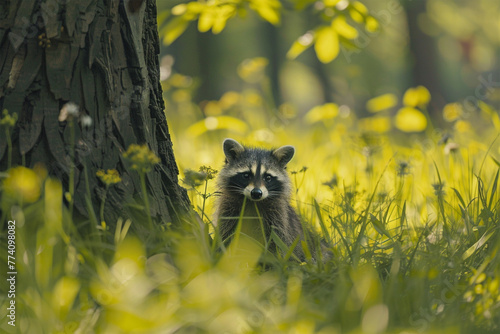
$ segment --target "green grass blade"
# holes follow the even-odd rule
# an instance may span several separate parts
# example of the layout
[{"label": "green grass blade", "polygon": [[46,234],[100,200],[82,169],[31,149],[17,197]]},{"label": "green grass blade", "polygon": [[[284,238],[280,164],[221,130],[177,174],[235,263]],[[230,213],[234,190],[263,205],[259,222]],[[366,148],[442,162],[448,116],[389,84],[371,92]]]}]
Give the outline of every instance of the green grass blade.
[{"label": "green grass blade", "polygon": [[331,224],[337,232],[339,235],[345,247],[351,261],[353,261],[353,258],[351,250],[349,244],[346,239],[345,239],[339,226],[335,223],[334,219],[330,216],[329,216],[331,223]]},{"label": "green grass blade", "polygon": [[496,193],[498,181],[499,177],[500,169],[498,169],[495,178],[490,195],[490,197],[488,205],[488,208],[491,212],[491,207]]},{"label": "green grass blade", "polygon": [[313,201],[316,213],[318,217],[323,236],[327,238],[327,242],[331,245],[332,244],[332,240],[329,232],[323,219],[323,217],[321,213],[321,209],[317,201],[314,199]]},{"label": "green grass blade", "polygon": [[388,238],[392,240],[392,237],[383,225],[383,223],[379,220],[372,214],[370,212],[370,221],[372,224],[374,228],[379,234],[387,236]]},{"label": "green grass blade", "polygon": [[455,188],[451,188],[455,193],[457,197],[462,205],[462,207],[464,207],[465,209],[466,205],[465,202],[462,197],[458,190]]},{"label": "green grass blade", "polygon": [[462,260],[465,260],[475,253],[474,252],[483,246],[491,237],[495,232],[495,228],[490,228],[482,235],[480,239],[465,251],[462,256]]},{"label": "green grass blade", "polygon": [[277,234],[273,231],[271,233],[271,239],[284,254],[285,252],[285,257],[290,253],[295,260],[300,261],[296,255],[293,252],[298,243],[300,239],[301,238],[298,238],[294,241],[290,247],[287,246]]},{"label": "green grass blade", "polygon": [[400,221],[400,232],[399,241],[401,244],[402,240],[403,234],[403,229],[404,223],[406,219],[406,202],[405,200],[401,214]]}]

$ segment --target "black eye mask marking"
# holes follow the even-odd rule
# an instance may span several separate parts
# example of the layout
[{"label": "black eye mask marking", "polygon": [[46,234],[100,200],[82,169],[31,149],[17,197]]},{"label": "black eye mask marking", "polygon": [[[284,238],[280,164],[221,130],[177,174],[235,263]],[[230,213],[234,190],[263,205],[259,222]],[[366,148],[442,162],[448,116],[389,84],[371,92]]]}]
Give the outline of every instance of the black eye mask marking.
[{"label": "black eye mask marking", "polygon": [[278,178],[269,174],[265,173],[263,176],[263,179],[267,188],[269,192],[279,192],[283,191],[283,186],[282,182],[278,180]]},{"label": "black eye mask marking", "polygon": [[253,176],[251,172],[241,172],[229,178],[229,185],[233,187],[237,187],[238,188],[243,189],[248,186]]},{"label": "black eye mask marking", "polygon": [[263,180],[267,183],[271,183],[272,181],[277,179],[278,178],[274,177],[271,175],[267,173],[266,172],[263,176]]}]

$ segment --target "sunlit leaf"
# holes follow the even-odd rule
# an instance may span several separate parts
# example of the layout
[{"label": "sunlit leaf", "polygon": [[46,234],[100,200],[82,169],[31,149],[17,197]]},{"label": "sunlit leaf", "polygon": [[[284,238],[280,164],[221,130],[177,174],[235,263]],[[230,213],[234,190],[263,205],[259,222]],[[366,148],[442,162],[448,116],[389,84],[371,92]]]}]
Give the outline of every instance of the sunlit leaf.
[{"label": "sunlit leaf", "polygon": [[324,120],[335,118],[338,114],[338,107],[339,106],[334,103],[328,103],[323,105],[317,106],[313,108],[309,111],[307,113],[305,116],[305,119],[309,124]]},{"label": "sunlit leaf", "polygon": [[280,15],[281,3],[277,0],[251,0],[250,4],[250,8],[257,12],[261,17],[270,23],[276,25],[280,23]]},{"label": "sunlit leaf", "polygon": [[366,6],[362,3],[358,1],[355,1],[352,5],[357,11],[364,15],[366,15],[368,14],[368,10]]},{"label": "sunlit leaf", "polygon": [[196,137],[208,131],[219,130],[230,130],[240,134],[246,133],[248,129],[248,125],[244,122],[239,119],[229,116],[210,116],[201,121],[197,122],[192,125],[187,129],[187,133],[191,136]]},{"label": "sunlit leaf", "polygon": [[371,117],[363,118],[358,120],[358,125],[360,129],[364,132],[369,132],[384,133],[390,130],[391,128],[391,120],[390,118],[386,116],[381,116],[383,117]]},{"label": "sunlit leaf", "polygon": [[169,45],[175,41],[187,28],[189,24],[189,22],[181,16],[175,17],[169,21],[167,25],[163,29],[162,27],[162,32],[164,32],[163,37],[163,44]]},{"label": "sunlit leaf", "polygon": [[72,305],[78,292],[80,288],[80,284],[78,279],[72,277],[64,276],[57,282],[53,290],[52,298],[52,302],[55,309],[59,312],[61,316],[64,316]]},{"label": "sunlit leaf", "polygon": [[462,259],[465,260],[471,256],[477,250],[483,246],[491,237],[495,232],[495,230],[488,230],[482,235],[480,239],[465,251],[462,256]]},{"label": "sunlit leaf", "polygon": [[427,119],[425,115],[420,111],[414,108],[409,107],[405,107],[400,109],[395,117],[395,126],[400,130],[404,132],[420,132],[426,129],[427,125]]},{"label": "sunlit leaf", "polygon": [[294,59],[311,46],[314,40],[314,35],[310,32],[308,32],[300,37],[294,42],[289,50],[286,55],[288,59]]},{"label": "sunlit leaf", "polygon": [[114,262],[116,263],[124,259],[130,260],[136,264],[139,268],[143,268],[145,264],[145,255],[144,251],[143,246],[138,239],[130,237],[131,238],[125,238],[117,247],[115,255]]},{"label": "sunlit leaf", "polygon": [[216,12],[212,28],[212,33],[216,34],[220,33],[225,27],[228,20],[236,14],[236,10],[234,6],[230,5],[226,5],[224,6],[220,6]]},{"label": "sunlit leaf", "polygon": [[261,244],[242,232],[238,241],[238,243],[233,243],[228,246],[230,247],[216,266],[226,273],[236,275],[242,275],[246,276],[256,265],[261,254],[262,254],[263,248]]},{"label": "sunlit leaf", "polygon": [[365,27],[368,32],[377,32],[375,31],[379,30],[379,23],[374,17],[370,16],[369,16],[366,18]]},{"label": "sunlit leaf", "polygon": [[397,103],[398,101],[397,97],[393,94],[388,94],[380,95],[380,96],[373,98],[368,101],[367,100],[366,106],[367,110],[374,113],[394,107]]},{"label": "sunlit leaf", "polygon": [[342,0],[323,0],[324,5],[327,7],[333,7]]},{"label": "sunlit leaf", "polygon": [[409,88],[405,93],[403,97],[403,104],[408,107],[418,107],[416,106],[424,107],[428,104],[431,98],[430,92],[423,86],[419,86],[414,88]]},{"label": "sunlit leaf", "polygon": [[481,111],[491,118],[491,120],[497,131],[500,131],[500,118],[498,114],[491,106],[486,103],[482,101],[478,101],[478,105]]},{"label": "sunlit leaf", "polygon": [[358,37],[358,31],[352,26],[347,23],[345,17],[343,16],[339,16],[333,20],[332,21],[332,27],[339,35],[344,37],[348,39],[354,39]]},{"label": "sunlit leaf", "polygon": [[338,35],[335,30],[331,27],[321,27],[316,31],[315,36],[315,43],[314,47],[318,58],[322,63],[328,63],[334,60],[337,56],[340,50],[339,45],[339,40]]},{"label": "sunlit leaf", "polygon": [[366,6],[360,2],[359,1],[355,1],[350,7],[349,12],[350,15],[353,20],[358,23],[363,23],[368,14],[368,10]]},{"label": "sunlit leaf", "polygon": [[188,5],[186,4],[181,4],[174,6],[171,10],[171,12],[172,14],[177,16],[181,15],[185,13],[188,7]]},{"label": "sunlit leaf", "polygon": [[200,14],[198,21],[198,30],[201,32],[205,32],[209,31],[212,27],[214,23],[215,17],[215,11],[213,7],[209,7]]},{"label": "sunlit leaf", "polygon": [[123,309],[117,308],[108,308],[106,315],[106,321],[125,331],[144,332],[151,330],[155,327],[155,323],[152,319],[148,319],[138,312],[134,312]]}]

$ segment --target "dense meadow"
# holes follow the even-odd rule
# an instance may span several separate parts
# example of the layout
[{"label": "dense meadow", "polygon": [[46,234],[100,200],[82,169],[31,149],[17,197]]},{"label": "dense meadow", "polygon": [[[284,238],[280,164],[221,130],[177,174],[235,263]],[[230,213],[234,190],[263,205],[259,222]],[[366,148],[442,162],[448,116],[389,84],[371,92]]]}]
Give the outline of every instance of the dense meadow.
[{"label": "dense meadow", "polygon": [[[176,73],[163,82],[167,106],[166,110],[182,181],[198,214],[185,218],[184,226],[173,228],[169,222],[152,223],[145,213],[143,219],[109,222],[73,221],[63,203],[63,190],[60,182],[50,177],[42,166],[31,169],[16,167],[2,173],[2,270],[8,267],[8,255],[15,256],[17,273],[15,329],[7,324],[8,284],[2,281],[2,331],[26,333],[429,333],[497,333],[500,329],[499,183],[500,151],[498,110],[479,100],[453,103],[429,116],[430,95],[424,87],[413,87],[400,96],[385,94],[369,100],[365,106],[369,114],[362,118],[347,106],[328,103],[303,112],[290,103],[274,106],[266,87],[265,58],[248,60],[237,69],[242,80],[248,83],[243,90],[227,92],[218,100],[193,103],[195,84],[191,78]],[[330,260],[298,262],[290,258],[289,249],[282,243],[280,254],[264,254],[260,247],[243,235],[226,248],[221,246],[211,220],[216,193],[216,172],[223,166],[222,140],[229,136],[249,145],[268,147],[294,144],[297,153],[288,168],[294,186],[293,203],[304,223],[313,226],[329,244],[333,255]],[[99,178],[110,187],[120,180],[118,173],[103,170]],[[15,253],[7,253],[11,233],[8,220],[15,220]],[[12,122],[5,113],[1,121],[8,128]],[[145,163],[156,162],[150,156]]]}]

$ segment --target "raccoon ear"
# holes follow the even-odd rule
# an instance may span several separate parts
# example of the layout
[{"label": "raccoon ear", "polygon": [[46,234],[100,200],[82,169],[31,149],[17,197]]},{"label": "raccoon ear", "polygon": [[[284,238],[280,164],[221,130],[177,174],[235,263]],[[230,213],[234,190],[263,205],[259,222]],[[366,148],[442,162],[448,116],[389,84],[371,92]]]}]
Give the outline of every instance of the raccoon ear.
[{"label": "raccoon ear", "polygon": [[241,144],[234,140],[230,138],[228,138],[224,140],[223,145],[223,150],[226,157],[226,161],[231,161],[237,158],[245,149]]},{"label": "raccoon ear", "polygon": [[283,146],[273,151],[272,154],[278,161],[280,165],[284,167],[293,157],[295,152],[295,148],[292,146],[286,145],[288,146]]}]

